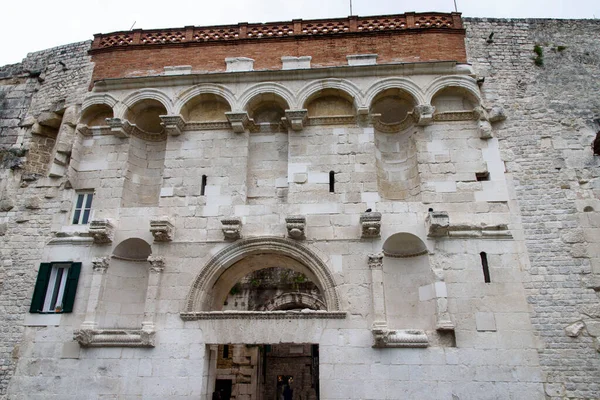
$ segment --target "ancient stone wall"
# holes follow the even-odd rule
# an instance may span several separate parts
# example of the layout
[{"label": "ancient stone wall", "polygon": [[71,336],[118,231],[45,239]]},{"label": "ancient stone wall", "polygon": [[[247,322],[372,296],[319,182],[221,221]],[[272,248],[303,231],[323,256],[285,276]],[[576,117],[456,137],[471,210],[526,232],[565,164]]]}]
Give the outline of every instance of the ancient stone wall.
[{"label": "ancient stone wall", "polygon": [[29,54],[21,63],[0,68],[0,157],[3,161],[0,178],[0,256],[5,284],[0,291],[0,398],[6,398],[6,390],[21,352],[18,344],[24,335],[23,320],[27,313],[40,259],[45,243],[50,236],[53,216],[60,213],[63,203],[62,193],[57,190],[64,185],[64,179],[34,176],[25,172],[49,171],[56,138],[31,133],[42,112],[64,114],[67,108],[81,103],[89,85],[93,66],[87,53],[91,42],[80,42]]},{"label": "ancient stone wall", "polygon": [[600,159],[592,153],[591,144],[599,130],[600,106],[600,23],[596,20],[518,20],[466,19],[468,57],[479,77],[486,78],[481,87],[484,101],[499,104],[505,108],[508,118],[498,129],[496,133],[507,172],[513,183],[523,222],[523,232],[530,262],[525,272],[525,282],[528,300],[532,307],[532,322],[541,341],[540,362],[546,374],[545,394],[551,398],[598,398],[600,391],[598,377],[600,373],[598,317],[600,267],[597,262],[599,194]]}]

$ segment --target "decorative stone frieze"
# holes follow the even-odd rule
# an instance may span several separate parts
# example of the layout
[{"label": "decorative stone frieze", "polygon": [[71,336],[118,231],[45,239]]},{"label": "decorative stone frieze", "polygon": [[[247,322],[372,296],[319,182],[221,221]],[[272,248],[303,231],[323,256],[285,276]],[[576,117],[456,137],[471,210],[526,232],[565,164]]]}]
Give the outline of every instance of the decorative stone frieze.
[{"label": "decorative stone frieze", "polygon": [[109,266],[110,257],[99,257],[93,259],[92,262],[93,271],[99,273],[106,273],[107,270]]},{"label": "decorative stone frieze", "polygon": [[401,330],[389,330],[382,326],[378,327],[373,327],[374,342],[373,347],[382,348],[392,348],[396,347],[403,348],[409,348],[413,347],[418,348],[428,347],[429,343],[426,333],[422,330],[413,329]]},{"label": "decorative stone frieze", "polygon": [[225,240],[232,241],[237,240],[241,238],[241,230],[242,224],[241,219],[237,218],[227,218],[221,220],[222,225],[222,229],[224,236]]},{"label": "decorative stone frieze", "polygon": [[95,244],[107,244],[112,243],[114,234],[114,227],[109,219],[103,219],[99,220],[94,220],[90,222],[89,229],[89,233],[93,238]]},{"label": "decorative stone frieze", "polygon": [[164,257],[156,256],[150,256],[148,257],[148,261],[150,264],[150,271],[156,273],[161,273],[164,271],[165,265],[165,261]]},{"label": "decorative stone frieze", "polygon": [[162,115],[160,117],[162,121],[161,124],[164,128],[166,133],[169,135],[176,136],[180,135],[183,131],[186,123],[184,119],[179,115]]},{"label": "decorative stone frieze", "polygon": [[123,120],[119,118],[106,118],[106,122],[109,127],[112,134],[118,137],[123,138],[128,138],[132,133],[134,128],[127,120]]},{"label": "decorative stone frieze", "polygon": [[225,114],[232,128],[235,133],[244,133],[247,128],[248,128],[250,124],[250,120],[247,112],[226,112]]},{"label": "decorative stone frieze", "polygon": [[73,339],[83,347],[155,347],[154,339],[155,332],[153,331],[131,329],[81,329],[74,331]]},{"label": "decorative stone frieze", "polygon": [[449,216],[447,212],[443,211],[430,211],[426,218],[427,229],[428,233],[428,237],[439,237],[448,235],[449,225]]},{"label": "decorative stone frieze", "polygon": [[210,311],[188,312],[180,312],[180,318],[185,321],[204,320],[227,319],[346,319],[347,312],[337,311],[311,310],[305,309],[300,311],[290,311],[286,310],[278,311],[235,311],[231,310],[225,311]]},{"label": "decorative stone frieze", "polygon": [[366,212],[360,215],[360,220],[362,231],[361,238],[375,238],[380,237],[381,225],[381,219],[382,215],[378,212]]},{"label": "decorative stone frieze", "polygon": [[382,269],[383,267],[383,260],[384,254],[382,253],[378,253],[374,254],[369,254],[368,257],[368,264],[370,269]]},{"label": "decorative stone frieze", "polygon": [[286,226],[289,237],[293,239],[300,240],[305,239],[305,232],[306,218],[303,216],[290,216],[285,218],[286,222]]},{"label": "decorative stone frieze", "polygon": [[307,121],[308,115],[308,111],[305,109],[298,110],[285,110],[286,119],[288,123],[292,130],[297,131],[302,130]]},{"label": "decorative stone frieze", "polygon": [[152,233],[155,242],[169,242],[173,240],[174,232],[174,226],[167,217],[163,217],[156,220],[150,220],[150,232]]},{"label": "decorative stone frieze", "polygon": [[424,126],[432,124],[434,118],[433,116],[435,111],[435,107],[430,105],[417,105],[413,111],[417,125]]},{"label": "decorative stone frieze", "polygon": [[467,223],[451,224],[449,220],[449,216],[447,212],[441,211],[430,211],[426,218],[428,237],[442,237],[465,238],[511,238],[512,235],[506,224],[496,224],[490,225],[483,223]]}]

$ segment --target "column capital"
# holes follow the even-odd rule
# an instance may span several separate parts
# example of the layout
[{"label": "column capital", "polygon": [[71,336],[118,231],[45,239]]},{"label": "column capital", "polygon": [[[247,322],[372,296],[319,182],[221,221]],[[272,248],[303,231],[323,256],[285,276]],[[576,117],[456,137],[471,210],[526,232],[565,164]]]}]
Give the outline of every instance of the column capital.
[{"label": "column capital", "polygon": [[382,269],[383,267],[383,253],[375,253],[377,254],[372,254],[368,255],[368,264],[371,270],[372,269]]}]

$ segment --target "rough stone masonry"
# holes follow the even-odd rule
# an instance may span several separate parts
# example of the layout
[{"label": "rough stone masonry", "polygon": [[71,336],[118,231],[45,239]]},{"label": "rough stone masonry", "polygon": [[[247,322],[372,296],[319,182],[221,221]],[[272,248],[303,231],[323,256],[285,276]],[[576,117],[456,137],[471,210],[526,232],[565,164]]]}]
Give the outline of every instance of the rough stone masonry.
[{"label": "rough stone masonry", "polygon": [[[600,23],[596,20],[510,20],[465,18],[453,12],[401,15],[124,32],[99,35],[89,41],[29,54],[21,63],[0,68],[0,399],[210,398],[218,379],[228,378],[217,367],[217,350],[228,344],[244,345],[244,375],[250,380],[232,384],[232,399],[262,399],[261,363],[257,361],[270,344],[318,345],[318,366],[300,370],[316,372],[321,399],[600,399],[600,214],[598,157],[590,146],[600,131]],[[251,288],[262,269],[293,270],[294,281],[248,300],[235,289],[242,281]],[[311,293],[297,289],[310,282]],[[284,373],[271,369],[264,378]]]}]

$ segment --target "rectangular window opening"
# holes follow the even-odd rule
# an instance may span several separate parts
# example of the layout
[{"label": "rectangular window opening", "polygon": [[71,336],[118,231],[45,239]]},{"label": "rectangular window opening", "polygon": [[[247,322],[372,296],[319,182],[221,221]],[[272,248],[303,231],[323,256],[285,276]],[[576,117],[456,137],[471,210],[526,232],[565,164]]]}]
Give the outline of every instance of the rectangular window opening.
[{"label": "rectangular window opening", "polygon": [[77,262],[57,262],[55,263],[42,263],[39,269],[31,305],[30,312],[35,313],[57,313],[72,312],[81,267],[81,263]]},{"label": "rectangular window opening", "polygon": [[479,172],[475,174],[476,176],[476,180],[479,181],[489,181],[489,172],[485,171],[487,172]]},{"label": "rectangular window opening", "polygon": [[91,209],[93,198],[94,192],[78,192],[73,213],[72,224],[78,224],[83,225],[88,224],[90,219],[91,213]]},{"label": "rectangular window opening", "polygon": [[482,265],[483,272],[484,276],[484,281],[485,283],[489,283],[491,282],[487,257],[486,253],[485,252],[481,252],[480,254]]}]

